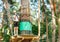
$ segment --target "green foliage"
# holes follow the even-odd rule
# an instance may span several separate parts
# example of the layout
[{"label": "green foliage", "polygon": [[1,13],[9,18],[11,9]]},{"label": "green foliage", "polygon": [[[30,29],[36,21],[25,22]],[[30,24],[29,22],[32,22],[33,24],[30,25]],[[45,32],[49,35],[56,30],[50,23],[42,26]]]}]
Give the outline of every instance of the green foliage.
[{"label": "green foliage", "polygon": [[[3,35],[2,36],[3,36],[3,41],[2,42],[9,42],[10,39],[10,35],[6,33],[8,32],[9,29],[8,29],[8,25],[4,25],[4,27],[3,27]],[[8,29],[8,30],[7,30]]]},{"label": "green foliage", "polygon": [[50,0],[46,0],[47,4],[50,4],[49,1]]},{"label": "green foliage", "polygon": [[41,36],[46,33],[46,27],[45,23],[41,23]]},{"label": "green foliage", "polygon": [[6,34],[5,33],[3,40],[3,42],[9,42],[10,40],[10,36]]},{"label": "green foliage", "polygon": [[38,26],[33,25],[32,28],[32,30],[33,34],[38,35]]}]

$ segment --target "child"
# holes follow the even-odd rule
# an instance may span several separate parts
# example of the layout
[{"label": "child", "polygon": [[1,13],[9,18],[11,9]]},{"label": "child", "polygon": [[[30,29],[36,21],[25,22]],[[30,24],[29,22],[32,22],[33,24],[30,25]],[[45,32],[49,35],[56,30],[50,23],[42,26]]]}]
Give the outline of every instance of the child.
[{"label": "child", "polygon": [[18,34],[18,26],[19,16],[17,15],[15,9],[14,11],[13,19],[14,23],[14,35],[17,36]]}]

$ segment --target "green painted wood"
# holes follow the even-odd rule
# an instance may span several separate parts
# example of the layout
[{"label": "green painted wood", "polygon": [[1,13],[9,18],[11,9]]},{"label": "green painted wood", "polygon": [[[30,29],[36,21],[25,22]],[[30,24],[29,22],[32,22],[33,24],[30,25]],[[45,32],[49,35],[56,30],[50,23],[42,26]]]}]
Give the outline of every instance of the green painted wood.
[{"label": "green painted wood", "polygon": [[21,21],[19,27],[20,31],[26,30],[31,31],[32,31],[32,26],[31,22],[27,21]]}]

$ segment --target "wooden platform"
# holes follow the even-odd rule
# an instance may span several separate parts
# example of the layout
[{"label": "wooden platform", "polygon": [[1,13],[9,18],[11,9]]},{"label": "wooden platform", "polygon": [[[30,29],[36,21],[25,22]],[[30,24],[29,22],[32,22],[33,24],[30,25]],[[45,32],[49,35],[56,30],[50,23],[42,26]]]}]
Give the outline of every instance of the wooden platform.
[{"label": "wooden platform", "polygon": [[22,35],[18,36],[14,36],[14,38],[12,38],[11,37],[10,42],[31,42],[35,40],[36,40],[40,39],[36,36],[34,35]]}]

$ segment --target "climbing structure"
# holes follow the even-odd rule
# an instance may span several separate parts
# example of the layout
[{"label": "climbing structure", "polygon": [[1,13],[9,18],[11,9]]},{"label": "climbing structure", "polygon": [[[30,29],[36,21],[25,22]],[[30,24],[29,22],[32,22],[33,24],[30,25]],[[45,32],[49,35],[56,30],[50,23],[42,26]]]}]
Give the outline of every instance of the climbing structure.
[{"label": "climbing structure", "polygon": [[[30,10],[29,3],[30,5],[29,1],[31,0],[21,0],[21,12],[19,25],[20,35],[19,36],[14,38],[15,39],[11,39],[11,42],[34,42],[34,41],[38,42],[38,41],[40,37],[40,31],[38,31],[39,34],[37,36],[32,34],[32,28],[31,19],[30,15],[31,17],[30,12]],[[40,20],[39,22],[40,19],[38,19],[38,26],[40,23],[39,24]],[[40,11],[39,9],[39,13],[40,15]],[[37,27],[40,28],[40,27],[41,26]],[[40,3],[39,4],[40,6]],[[39,6],[39,8],[40,8],[40,7]],[[40,30],[40,29],[39,28],[39,30]]]},{"label": "climbing structure", "polygon": [[[34,41],[38,42],[38,41],[40,38],[40,15],[39,15],[40,13],[40,0],[38,0],[39,2],[39,7],[38,5],[39,12],[38,17],[39,17],[38,20],[38,35],[33,35],[32,30],[32,23],[31,22],[32,20],[30,12],[30,2],[29,4],[30,0],[21,0],[21,7],[20,14],[21,12],[20,16],[19,27],[20,32],[19,36],[12,36],[15,38],[10,38],[10,42],[36,42]],[[7,10],[7,14],[9,21],[9,26],[13,24],[13,22],[12,22],[10,13],[9,8],[10,8],[7,0],[4,1],[6,12]],[[12,29],[11,26],[10,28]],[[11,31],[11,33],[12,33],[12,32]]]}]

